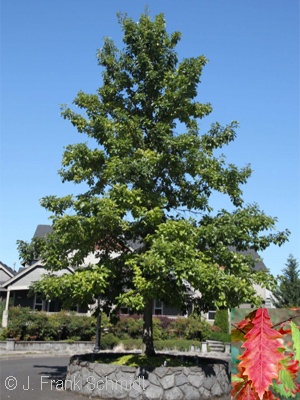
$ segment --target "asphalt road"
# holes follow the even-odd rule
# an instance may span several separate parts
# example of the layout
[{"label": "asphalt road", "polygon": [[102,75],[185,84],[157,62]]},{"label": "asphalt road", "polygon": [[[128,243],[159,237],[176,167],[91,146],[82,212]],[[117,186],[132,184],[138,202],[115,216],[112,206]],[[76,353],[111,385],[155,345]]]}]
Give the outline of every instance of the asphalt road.
[{"label": "asphalt road", "polygon": [[0,359],[0,399],[19,400],[83,400],[88,398],[74,393],[63,390],[63,381],[65,377],[69,358],[68,356],[51,356],[46,355],[42,356],[27,356],[23,358],[13,357]]}]

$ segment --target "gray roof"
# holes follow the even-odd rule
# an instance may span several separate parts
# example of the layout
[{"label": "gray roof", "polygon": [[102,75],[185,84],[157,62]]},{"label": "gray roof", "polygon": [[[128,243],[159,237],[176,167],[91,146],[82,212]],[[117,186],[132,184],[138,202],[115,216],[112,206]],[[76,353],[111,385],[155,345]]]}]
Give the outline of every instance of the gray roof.
[{"label": "gray roof", "polygon": [[0,263],[4,269],[5,269],[14,275],[17,273],[17,272],[10,267],[5,264],[4,263],[0,261]]},{"label": "gray roof", "polygon": [[3,270],[6,271],[7,277],[8,278],[3,281],[0,281],[0,286],[5,283],[5,282],[11,278],[11,274],[13,276],[17,274],[17,272],[10,267],[5,264],[4,263],[0,261],[0,268],[1,266]]},{"label": "gray roof", "polygon": [[38,225],[35,232],[33,237],[36,238],[44,237],[47,234],[52,232],[53,230],[52,226],[50,225]]},{"label": "gray roof", "polygon": [[228,250],[233,251],[239,254],[251,256],[253,260],[256,260],[254,268],[254,271],[261,271],[259,270],[265,271],[268,269],[256,251],[252,249],[249,249],[245,251],[237,251],[234,246],[230,246]]}]

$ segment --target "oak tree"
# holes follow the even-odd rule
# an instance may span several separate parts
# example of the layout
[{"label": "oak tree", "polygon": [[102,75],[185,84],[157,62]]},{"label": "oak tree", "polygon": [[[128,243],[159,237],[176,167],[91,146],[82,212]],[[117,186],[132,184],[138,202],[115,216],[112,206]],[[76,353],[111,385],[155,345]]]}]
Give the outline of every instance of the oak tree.
[{"label": "oak tree", "polygon": [[[126,15],[118,15],[123,34],[124,48],[119,50],[111,39],[106,38],[102,48],[97,54],[99,64],[102,68],[102,83],[94,95],[79,91],[73,103],[78,108],[63,107],[62,114],[89,141],[67,146],[64,152],[60,174],[63,182],[84,183],[81,194],[62,197],[48,196],[41,200],[41,205],[52,213],[53,233],[38,241],[39,253],[47,268],[54,271],[70,265],[76,268],[74,275],[47,278],[37,284],[37,288],[49,297],[54,296],[70,301],[89,302],[100,294],[112,304],[127,306],[144,314],[144,341],[146,355],[154,354],[152,330],[152,307],[154,298],[185,309],[192,302],[202,311],[210,307],[225,308],[235,307],[244,302],[260,305],[260,300],[252,286],[256,283],[271,288],[274,281],[268,271],[254,271],[254,259],[239,252],[249,249],[264,250],[272,243],[280,245],[287,240],[288,231],[274,233],[276,219],[264,214],[256,204],[244,205],[241,187],[252,173],[249,165],[240,168],[217,155],[217,151],[235,139],[237,123],[233,122],[224,127],[215,122],[206,133],[200,132],[200,121],[213,110],[210,104],[200,102],[197,96],[202,70],[208,60],[203,55],[179,60],[175,49],[181,37],[179,32],[167,33],[164,15],[160,13],[152,20],[146,11],[136,23]],[[221,210],[214,212],[210,199],[212,194],[217,192],[230,198],[234,211]],[[91,253],[97,258],[82,269],[84,259]],[[26,256],[26,246],[21,246],[21,257]],[[135,252],[128,243],[139,243]]]}]

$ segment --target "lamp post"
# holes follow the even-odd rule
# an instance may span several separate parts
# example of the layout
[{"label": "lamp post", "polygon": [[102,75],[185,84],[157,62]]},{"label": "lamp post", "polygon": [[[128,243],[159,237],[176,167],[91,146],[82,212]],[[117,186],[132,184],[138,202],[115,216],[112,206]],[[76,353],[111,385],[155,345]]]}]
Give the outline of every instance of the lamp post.
[{"label": "lamp post", "polygon": [[101,321],[100,302],[101,298],[99,294],[97,301],[97,312],[96,331],[96,336],[95,345],[93,351],[94,353],[98,353],[100,350],[101,329]]}]

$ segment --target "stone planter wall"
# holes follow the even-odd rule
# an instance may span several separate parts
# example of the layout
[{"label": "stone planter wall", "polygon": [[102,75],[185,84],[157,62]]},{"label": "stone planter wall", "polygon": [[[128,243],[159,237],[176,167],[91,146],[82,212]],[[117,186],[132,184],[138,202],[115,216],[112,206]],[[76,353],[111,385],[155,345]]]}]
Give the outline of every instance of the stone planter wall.
[{"label": "stone planter wall", "polygon": [[152,367],[132,367],[93,363],[85,360],[79,356],[71,357],[64,388],[94,398],[114,400],[120,399],[129,400],[195,400],[210,399],[229,400],[231,387],[228,366],[226,361],[207,359],[203,360],[199,358],[197,367],[160,367],[156,368]]}]

